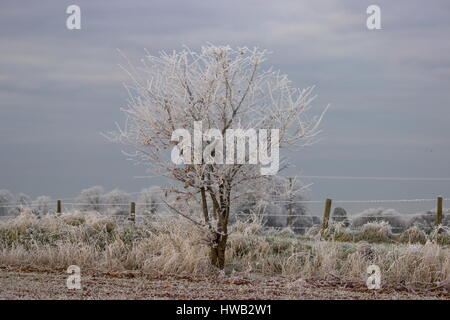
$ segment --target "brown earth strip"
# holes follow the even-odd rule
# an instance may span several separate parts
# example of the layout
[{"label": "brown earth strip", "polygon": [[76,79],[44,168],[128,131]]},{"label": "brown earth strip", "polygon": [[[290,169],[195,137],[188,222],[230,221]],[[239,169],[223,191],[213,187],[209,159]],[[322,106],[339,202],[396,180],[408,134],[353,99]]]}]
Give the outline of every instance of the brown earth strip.
[{"label": "brown earth strip", "polygon": [[345,282],[338,279],[332,280],[314,280],[292,279],[281,277],[268,277],[260,275],[240,275],[213,277],[204,276],[156,275],[150,275],[139,272],[100,272],[90,271],[82,272],[82,290],[69,290],[66,286],[66,280],[69,275],[63,270],[49,270],[33,268],[18,268],[1,266],[0,271],[0,299],[215,299],[292,299],[296,300],[311,299],[450,299],[449,293],[444,287],[433,290],[413,289],[401,286],[383,288],[379,290],[368,290],[363,282]]}]

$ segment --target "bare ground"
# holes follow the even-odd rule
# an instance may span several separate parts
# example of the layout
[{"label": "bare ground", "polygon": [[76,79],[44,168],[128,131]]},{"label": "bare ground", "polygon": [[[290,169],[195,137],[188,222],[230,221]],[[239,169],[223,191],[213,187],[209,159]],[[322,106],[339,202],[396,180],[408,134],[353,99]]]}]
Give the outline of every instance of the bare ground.
[{"label": "bare ground", "polygon": [[338,280],[307,280],[278,277],[268,277],[260,275],[241,275],[212,277],[208,276],[150,275],[137,272],[105,272],[88,271],[82,273],[82,290],[69,290],[66,286],[67,273],[63,270],[50,270],[27,267],[23,268],[0,266],[0,299],[149,299],[293,299],[297,300],[310,299],[450,299],[450,295],[446,288],[440,288],[433,290],[413,290],[404,286],[386,287],[379,290],[369,290],[362,281],[354,282],[345,282]]}]

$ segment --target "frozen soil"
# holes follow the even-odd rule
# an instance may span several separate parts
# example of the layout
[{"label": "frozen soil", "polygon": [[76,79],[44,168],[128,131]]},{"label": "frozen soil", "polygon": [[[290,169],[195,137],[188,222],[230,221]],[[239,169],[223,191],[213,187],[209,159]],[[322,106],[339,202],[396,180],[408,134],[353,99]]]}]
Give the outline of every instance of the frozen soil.
[{"label": "frozen soil", "polygon": [[363,281],[345,282],[337,278],[332,280],[314,279],[300,279],[281,277],[271,277],[255,274],[236,274],[228,276],[221,275],[216,277],[208,276],[144,274],[140,272],[100,272],[91,270],[82,272],[81,277],[82,290],[69,290],[66,286],[66,280],[69,275],[63,269],[59,270],[28,267],[18,267],[0,266],[0,299],[151,299],[290,299],[298,300],[309,299],[437,299],[450,299],[448,288],[442,287],[433,290],[413,289],[401,286],[392,287],[384,287],[379,290],[368,290]]}]

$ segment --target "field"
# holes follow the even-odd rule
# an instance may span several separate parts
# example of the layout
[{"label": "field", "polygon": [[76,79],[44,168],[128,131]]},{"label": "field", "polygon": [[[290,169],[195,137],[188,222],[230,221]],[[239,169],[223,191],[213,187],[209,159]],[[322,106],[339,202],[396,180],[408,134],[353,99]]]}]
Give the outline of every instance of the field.
[{"label": "field", "polygon": [[371,299],[450,299],[448,291],[442,287],[434,290],[412,289],[401,286],[388,286],[379,290],[368,290],[364,282],[342,282],[337,280],[297,279],[289,277],[265,277],[261,275],[241,275],[213,277],[209,276],[189,276],[146,274],[139,272],[114,272],[104,273],[90,271],[83,275],[82,290],[68,290],[65,284],[67,275],[64,269],[58,270],[50,270],[35,268],[18,268],[2,267],[0,277],[0,299],[130,299],[134,300],[145,299],[215,299],[293,299],[297,300],[308,299],[356,299],[360,300]]},{"label": "field", "polygon": [[[289,230],[267,230],[258,222],[238,222],[233,224],[227,249],[227,262],[224,272],[213,268],[208,263],[207,233],[182,218],[156,218],[134,224],[123,222],[92,212],[84,213],[75,211],[59,217],[49,216],[39,218],[26,212],[13,219],[0,222],[0,299],[36,298],[43,299],[231,299],[239,298],[268,299],[449,299],[450,253],[448,246],[448,232],[444,229],[438,236],[414,237],[415,231],[410,230],[401,235],[391,235],[383,222],[368,224],[357,233],[332,225],[322,239],[312,230],[302,237]],[[369,290],[366,286],[366,268],[374,263],[381,268],[382,290]],[[82,290],[66,289],[67,268],[70,264],[81,267]]]}]

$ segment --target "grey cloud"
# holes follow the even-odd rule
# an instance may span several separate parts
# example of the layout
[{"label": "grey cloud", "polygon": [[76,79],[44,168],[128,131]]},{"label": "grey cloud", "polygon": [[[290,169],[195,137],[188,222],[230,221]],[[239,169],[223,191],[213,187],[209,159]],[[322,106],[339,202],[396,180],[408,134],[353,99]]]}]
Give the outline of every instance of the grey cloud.
[{"label": "grey cloud", "polygon": [[[65,9],[72,1],[20,1],[4,0],[0,13],[0,145],[2,152],[0,159],[0,187],[35,194],[75,193],[82,187],[100,184],[134,191],[152,182],[132,179],[143,174],[146,168],[130,166],[120,152],[120,147],[112,145],[100,136],[99,132],[113,129],[115,121],[122,122],[123,116],[118,109],[126,103],[126,94],[121,84],[126,78],[117,65],[123,61],[115,48],[120,49],[136,63],[147,48],[152,54],[181,48],[184,44],[196,49],[208,42],[238,46],[260,46],[272,51],[267,67],[272,65],[284,72],[300,87],[316,84],[318,97],[316,107],[333,104],[323,124],[323,141],[295,156],[294,160],[305,174],[400,175],[436,175],[448,172],[449,129],[450,64],[448,35],[450,31],[450,4],[443,0],[428,4],[422,1],[376,1],[382,9],[382,31],[368,31],[365,26],[366,8],[373,1],[290,1],[144,1],[96,1],[80,0],[76,2],[82,9],[82,31],[65,30]],[[315,198],[335,190],[321,183],[312,190]],[[355,190],[351,186],[339,188],[337,196],[347,197]],[[356,195],[366,198],[376,187],[365,186],[366,193]],[[410,190],[419,191],[415,185]]]}]

